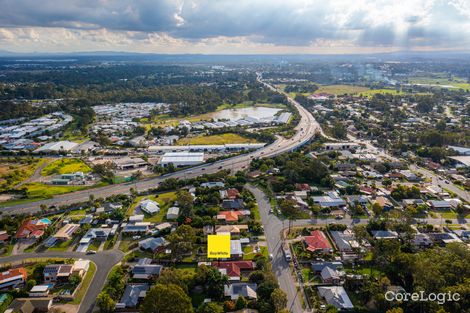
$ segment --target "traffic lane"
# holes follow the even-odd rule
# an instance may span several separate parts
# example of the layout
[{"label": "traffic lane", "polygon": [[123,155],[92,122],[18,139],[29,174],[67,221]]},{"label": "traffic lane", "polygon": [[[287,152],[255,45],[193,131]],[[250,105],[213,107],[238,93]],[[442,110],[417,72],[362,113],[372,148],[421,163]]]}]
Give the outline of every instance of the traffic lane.
[{"label": "traffic lane", "polygon": [[280,288],[286,293],[288,300],[288,307],[291,312],[300,313],[303,311],[300,301],[297,295],[297,291],[295,282],[292,276],[289,264],[285,259],[282,249],[281,238],[281,232],[284,228],[284,223],[275,214],[270,214],[271,206],[268,197],[259,189],[251,185],[247,185],[248,190],[252,192],[257,202],[264,230],[269,252],[273,257],[271,263],[273,272],[277,278]]}]

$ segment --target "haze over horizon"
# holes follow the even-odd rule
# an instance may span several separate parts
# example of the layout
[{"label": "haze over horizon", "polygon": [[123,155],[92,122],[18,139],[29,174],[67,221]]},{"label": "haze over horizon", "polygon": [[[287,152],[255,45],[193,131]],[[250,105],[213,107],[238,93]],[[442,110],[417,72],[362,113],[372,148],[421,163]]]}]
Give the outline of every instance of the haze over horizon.
[{"label": "haze over horizon", "polygon": [[376,1],[362,0],[353,3],[345,0],[323,1],[263,1],[259,0],[223,1],[196,0],[190,1],[156,1],[140,0],[102,1],[78,0],[72,1],[44,0],[40,5],[31,0],[0,0],[0,49],[15,52],[69,52],[102,51],[154,53],[251,54],[338,54],[407,51],[468,51],[470,47],[470,2],[463,0],[414,0],[403,3],[387,0]]}]

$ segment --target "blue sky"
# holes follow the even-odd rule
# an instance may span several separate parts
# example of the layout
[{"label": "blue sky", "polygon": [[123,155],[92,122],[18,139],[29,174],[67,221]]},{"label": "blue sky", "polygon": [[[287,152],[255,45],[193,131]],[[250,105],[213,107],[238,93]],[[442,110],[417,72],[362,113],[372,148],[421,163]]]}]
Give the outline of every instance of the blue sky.
[{"label": "blue sky", "polygon": [[376,1],[364,0],[239,0],[235,1],[217,0],[153,0],[0,0],[0,49],[25,52],[118,51],[163,53],[219,53],[224,54],[271,53],[275,54],[294,53],[360,53],[411,50],[468,50],[470,46],[470,0],[380,0]]}]

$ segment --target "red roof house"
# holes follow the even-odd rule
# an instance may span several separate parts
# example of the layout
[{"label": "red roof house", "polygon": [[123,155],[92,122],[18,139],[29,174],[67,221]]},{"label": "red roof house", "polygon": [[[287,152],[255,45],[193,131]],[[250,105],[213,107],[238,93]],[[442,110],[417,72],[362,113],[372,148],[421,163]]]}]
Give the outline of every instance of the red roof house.
[{"label": "red roof house", "polygon": [[226,261],[222,262],[214,261],[213,263],[212,261],[212,266],[218,268],[220,272],[228,276],[230,281],[231,280],[240,280],[241,271],[245,271],[252,270],[254,269],[255,263],[252,261]]},{"label": "red roof house", "polygon": [[222,220],[224,220],[228,222],[238,222],[239,216],[243,216],[243,212],[239,211],[220,211],[217,216],[217,219]]},{"label": "red roof house", "polygon": [[44,234],[44,230],[50,225],[47,223],[45,223],[40,220],[27,220],[23,222],[16,234],[16,238],[19,239],[36,239],[40,237]]},{"label": "red roof house", "polygon": [[315,252],[323,252],[328,253],[332,251],[332,247],[330,243],[323,232],[319,230],[315,230],[311,232],[311,236],[306,236],[304,237],[304,241],[306,245],[308,251]]},{"label": "red roof house", "polygon": [[9,288],[15,287],[21,284],[25,283],[25,282],[27,278],[27,272],[25,268],[21,267],[19,268],[14,268],[0,273],[0,289]]},{"label": "red roof house", "polygon": [[9,237],[8,233],[5,231],[0,231],[0,242],[6,243],[4,242],[8,241]]}]

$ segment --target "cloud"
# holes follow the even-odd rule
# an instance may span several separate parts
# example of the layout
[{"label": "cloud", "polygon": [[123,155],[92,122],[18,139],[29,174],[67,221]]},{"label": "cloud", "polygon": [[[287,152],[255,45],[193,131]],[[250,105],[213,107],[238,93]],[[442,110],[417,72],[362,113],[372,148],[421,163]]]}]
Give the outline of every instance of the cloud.
[{"label": "cloud", "polygon": [[197,47],[221,46],[222,44],[275,49],[282,50],[298,47],[307,49],[328,43],[328,47],[341,45],[347,47],[417,48],[421,47],[452,48],[457,46],[466,48],[470,46],[470,4],[465,0],[410,0],[402,2],[391,0],[336,0],[332,1],[318,0],[216,0],[67,0],[0,0],[0,44],[14,45],[12,34],[25,42],[25,33],[30,32],[30,41],[54,41],[48,33],[62,32],[77,42],[61,44],[71,46],[93,42],[104,47],[131,49],[138,47],[148,50],[167,44],[182,50]]}]

